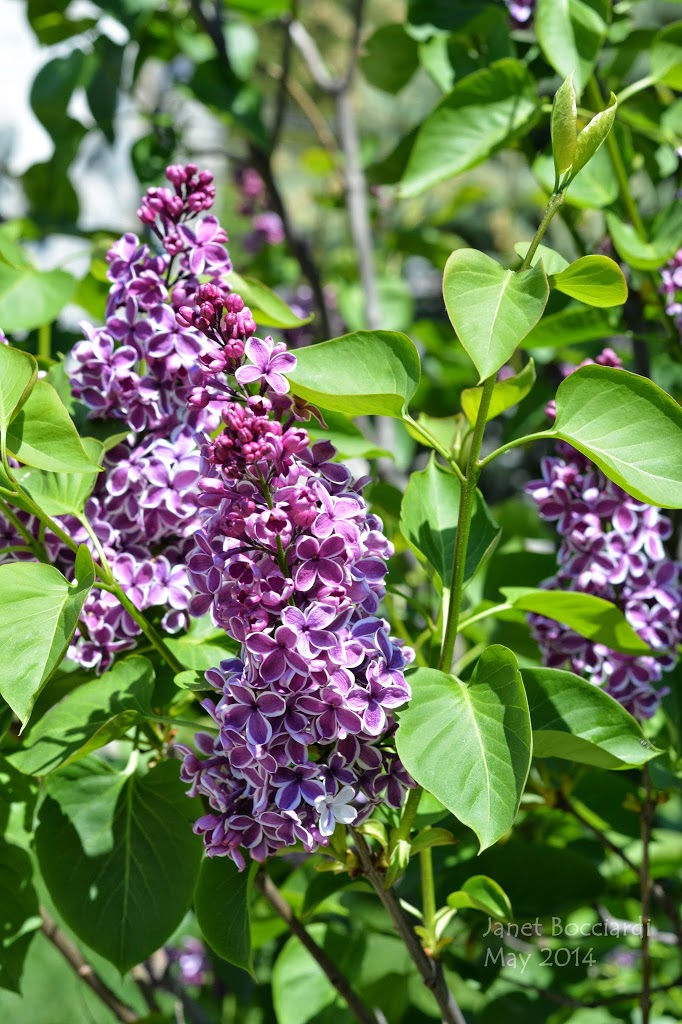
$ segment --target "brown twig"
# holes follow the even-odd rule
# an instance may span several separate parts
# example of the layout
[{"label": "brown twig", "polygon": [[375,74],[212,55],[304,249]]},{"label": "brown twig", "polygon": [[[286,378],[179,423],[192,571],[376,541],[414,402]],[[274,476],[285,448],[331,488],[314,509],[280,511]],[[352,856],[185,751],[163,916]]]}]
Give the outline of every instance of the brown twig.
[{"label": "brown twig", "polygon": [[[614,853],[629,870],[639,878],[640,874],[640,869],[617,844],[612,841],[602,830],[587,819],[574,805],[568,796],[563,793],[557,793],[556,806],[566,811],[587,828],[597,837],[604,847]],[[660,882],[653,880],[650,887],[651,894],[671,922],[676,936],[678,945],[682,951],[682,919],[676,905]]]},{"label": "brown twig", "polygon": [[122,1001],[118,997],[105,983],[99,976],[91,965],[86,962],[77,946],[60,930],[56,923],[42,907],[40,911],[43,932],[73,969],[77,975],[99,998],[114,1014],[122,1024],[135,1024],[140,1018],[138,1013]]},{"label": "brown twig", "polygon": [[300,920],[296,917],[291,908],[267,874],[262,870],[255,876],[255,885],[273,908],[285,922],[290,931],[303,945],[318,964],[330,982],[341,996],[357,1019],[362,1024],[377,1024],[380,1018],[366,1006],[352,988],[349,981],[310,935]]},{"label": "brown twig", "polygon": [[392,888],[385,889],[385,874],[375,863],[370,850],[362,834],[350,828],[364,873],[372,885],[390,918],[396,930],[402,939],[426,986],[432,991],[440,1009],[444,1024],[467,1024],[448,987],[440,964],[425,953]]},{"label": "brown twig", "polygon": [[[309,282],[320,319],[320,329],[326,338],[331,334],[329,314],[321,276],[306,239],[299,235],[293,227],[284,199],[274,176],[271,157],[271,147],[264,148],[251,140],[248,145],[250,160],[263,179],[275,212],[280,218],[287,243],[292,253],[298,262],[302,272]],[[226,45],[223,30],[223,10],[219,0],[215,4],[212,15],[208,17],[200,0],[189,0],[196,21],[213,42],[221,66],[225,76],[231,79],[234,75]]]}]

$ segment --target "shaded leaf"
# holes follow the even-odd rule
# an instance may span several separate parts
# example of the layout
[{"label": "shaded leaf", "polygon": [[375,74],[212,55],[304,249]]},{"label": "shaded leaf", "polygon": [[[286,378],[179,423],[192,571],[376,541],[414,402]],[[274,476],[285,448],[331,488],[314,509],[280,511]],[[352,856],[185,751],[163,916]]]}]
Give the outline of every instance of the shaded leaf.
[{"label": "shaded leaf", "polygon": [[119,661],[104,675],[78,687],[46,712],[27,735],[25,748],[10,756],[14,766],[26,774],[44,775],[97,749],[123,734],[149,713],[154,681],[154,672],[151,663],[143,656],[133,655]]},{"label": "shaded leaf", "polygon": [[[461,487],[458,478],[443,469],[431,458],[426,468],[411,475],[401,506],[400,529],[411,546],[428,560],[441,578],[445,587],[450,586],[458,519]],[[466,558],[464,581],[466,585],[490,556],[499,538],[500,532],[481,494],[476,491]]]},{"label": "shaded leaf", "polygon": [[43,878],[58,911],[76,936],[124,972],[150,955],[168,939],[189,909],[202,857],[202,845],[190,826],[201,810],[197,801],[188,799],[185,785],[178,779],[179,763],[165,760],[143,776],[129,776],[118,799],[113,822],[114,845],[109,852],[88,858],[74,827],[55,801],[48,796],[42,804],[34,843]]},{"label": "shaded leaf", "polygon": [[258,866],[252,862],[248,868],[241,872],[229,857],[211,858],[205,857],[202,862],[194,895],[194,905],[198,923],[204,938],[213,951],[226,961],[252,973],[252,964],[249,903],[255,874]]},{"label": "shaded leaf", "polygon": [[[489,421],[520,402],[530,393],[536,381],[535,366],[532,357],[521,371],[515,375],[496,382],[494,388],[486,420]],[[480,405],[482,394],[482,388],[470,388],[462,391],[460,399],[463,410],[471,425],[475,423]]]}]

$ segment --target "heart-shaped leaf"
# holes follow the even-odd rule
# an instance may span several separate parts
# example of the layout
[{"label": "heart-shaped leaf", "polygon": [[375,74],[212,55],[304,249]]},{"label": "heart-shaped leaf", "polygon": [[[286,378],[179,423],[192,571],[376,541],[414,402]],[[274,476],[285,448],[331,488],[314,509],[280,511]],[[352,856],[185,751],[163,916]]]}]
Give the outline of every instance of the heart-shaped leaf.
[{"label": "heart-shaped leaf", "polygon": [[619,256],[633,268],[644,270],[656,270],[665,264],[682,245],[682,205],[678,201],[674,206],[665,211],[665,216],[657,220],[651,239],[646,241],[640,237],[634,227],[623,221],[614,212],[608,212],[606,216],[609,233]]},{"label": "heart-shaped leaf", "polygon": [[579,96],[589,78],[606,34],[609,9],[608,0],[538,0],[535,11],[534,26],[538,41],[544,56],[550,65],[564,77],[574,73],[576,91]]},{"label": "heart-shaped leaf", "polygon": [[682,409],[675,401],[650,380],[624,370],[589,364],[577,370],[564,380],[557,391],[556,402],[557,415],[554,430],[547,432],[568,442],[597,464],[606,476],[636,498],[659,507],[682,508]]},{"label": "heart-shaped leaf", "polygon": [[400,758],[413,778],[475,832],[483,850],[495,843],[512,826],[528,774],[531,757],[531,727],[527,701],[515,655],[505,647],[494,645],[484,651],[468,684],[435,669],[419,669],[410,675],[412,698],[407,708],[400,713],[396,741]]},{"label": "heart-shaped leaf", "polygon": [[446,264],[443,280],[443,292],[448,315],[462,344],[479,372],[481,381],[488,378],[503,366],[541,318],[549,295],[549,285],[542,262],[527,271],[517,272],[506,270],[484,253],[470,249],[459,249],[452,253]]},{"label": "heart-shaped leaf", "polygon": [[404,334],[385,331],[358,331],[333,340],[296,350],[297,366],[288,376],[293,394],[324,408],[351,416],[374,414],[400,418],[416,390],[420,376],[420,363],[418,353],[410,339]]},{"label": "heart-shaped leaf", "polygon": [[603,308],[624,304],[627,299],[628,290],[625,278],[618,264],[606,256],[590,255],[581,258],[553,277],[552,283],[557,290],[588,305]]}]

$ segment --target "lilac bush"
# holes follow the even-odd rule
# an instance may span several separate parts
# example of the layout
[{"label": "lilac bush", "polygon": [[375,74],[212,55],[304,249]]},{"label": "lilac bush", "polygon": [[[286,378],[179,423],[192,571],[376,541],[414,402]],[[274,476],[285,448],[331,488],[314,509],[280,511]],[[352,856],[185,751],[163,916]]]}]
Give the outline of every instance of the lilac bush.
[{"label": "lilac bush", "polygon": [[661,284],[660,289],[664,297],[667,314],[673,318],[678,329],[682,336],[682,248],[668,261],[668,265],[661,270]]},{"label": "lilac bush", "polygon": [[[547,667],[568,668],[605,689],[639,719],[651,718],[667,690],[656,686],[677,661],[677,649],[682,639],[682,566],[668,557],[663,542],[672,536],[672,520],[659,509],[633,498],[607,478],[589,459],[564,442],[557,443],[557,455],[542,459],[542,479],[530,483],[527,488],[544,520],[555,523],[562,542],[558,552],[559,571],[542,585],[547,588],[591,594],[608,600],[620,607],[635,631],[652,649],[651,655],[635,656],[619,653],[583,637],[553,620],[535,614],[528,616]],[[608,348],[596,360],[603,365],[621,366],[619,358]],[[548,413],[555,413],[551,402]]]}]

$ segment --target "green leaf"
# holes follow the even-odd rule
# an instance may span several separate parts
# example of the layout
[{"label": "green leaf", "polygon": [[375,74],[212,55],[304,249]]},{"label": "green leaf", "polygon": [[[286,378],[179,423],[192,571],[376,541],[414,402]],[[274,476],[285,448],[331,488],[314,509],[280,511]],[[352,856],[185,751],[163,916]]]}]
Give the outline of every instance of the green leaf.
[{"label": "green leaf", "polygon": [[615,94],[611,92],[608,106],[594,116],[578,135],[574,162],[571,174],[576,176],[594,156],[606,139],[614,124],[617,106],[617,100]]},{"label": "green leaf", "polygon": [[417,69],[419,61],[419,43],[408,34],[402,24],[394,23],[381,26],[367,39],[363,46],[364,52],[359,62],[360,69],[368,82],[376,88],[391,94],[396,94],[405,87]]},{"label": "green leaf", "polygon": [[446,264],[443,279],[443,292],[448,315],[461,342],[479,372],[481,381],[492,375],[506,363],[520,343],[540,320],[549,295],[547,276],[541,263],[528,271],[516,272],[506,270],[484,253],[471,249],[459,249],[452,253]]},{"label": "green leaf", "polygon": [[562,347],[587,341],[602,340],[612,332],[610,316],[594,308],[587,309],[583,306],[570,305],[558,313],[544,316],[540,322],[523,341],[521,347],[527,349],[550,347],[559,349]]},{"label": "green leaf", "polygon": [[217,665],[223,660],[236,654],[237,650],[236,644],[227,635],[224,630],[215,626],[208,614],[199,618],[192,618],[187,632],[178,638],[167,638],[166,644],[184,668],[202,672]]},{"label": "green leaf", "polygon": [[230,270],[229,276],[231,288],[238,293],[251,310],[255,320],[261,325],[285,329],[290,329],[302,326],[311,322],[313,315],[302,319],[295,314],[284,300],[276,293],[256,279],[243,277]]},{"label": "green leaf", "polygon": [[448,906],[458,909],[463,908],[471,908],[479,910],[491,917],[504,921],[510,921],[513,917],[512,907],[508,897],[499,884],[492,879],[484,875],[474,875],[467,879],[463,884],[461,889],[449,895],[447,899]]},{"label": "green leaf", "polygon": [[[535,366],[532,357],[518,374],[495,383],[492,397],[486,419],[489,421],[520,402],[530,393],[536,381]],[[472,427],[476,420],[482,394],[482,387],[463,389],[460,398],[462,408]]]},{"label": "green leaf", "polygon": [[58,803],[62,811],[69,819],[77,832],[85,854],[90,857],[110,852],[114,846],[113,818],[120,793],[128,777],[126,773],[116,771],[109,763],[98,757],[91,756],[75,762],[63,765],[60,770],[44,779],[45,793]]},{"label": "green leaf", "polygon": [[154,682],[154,671],[150,662],[142,656],[133,655],[119,661],[104,675],[78,687],[47,711],[27,735],[25,748],[13,754],[10,759],[14,767],[27,774],[46,775],[62,765],[67,765],[121,736],[134,725],[144,720],[149,711]]},{"label": "green leaf", "polygon": [[460,80],[422,124],[410,154],[401,184],[401,195],[411,197],[482,162],[498,149],[515,139],[529,128],[537,112],[538,102],[533,78],[521,63],[512,59],[503,59],[473,73]]},{"label": "green leaf", "polygon": [[[535,266],[541,259],[545,270],[548,275],[558,274],[569,266],[569,262],[562,256],[554,250],[541,244],[537,248],[531,260],[531,266]],[[530,242],[519,242],[514,245],[514,249],[520,257],[525,258],[527,252],[531,244]]]},{"label": "green leaf", "polygon": [[538,0],[535,11],[534,24],[537,39],[546,60],[563,78],[574,72],[577,94],[581,94],[591,74],[607,32],[608,4],[605,0]]},{"label": "green leaf", "polygon": [[42,875],[56,908],[77,937],[124,972],[152,954],[168,939],[189,909],[202,857],[202,845],[190,826],[201,811],[198,801],[188,799],[185,785],[178,779],[179,763],[168,761],[157,764],[145,776],[133,775],[127,779],[118,800],[113,821],[113,846],[108,853],[89,858],[84,850],[77,832],[56,801],[47,796],[42,806],[34,843]]},{"label": "green leaf", "polygon": [[211,858],[205,857],[202,862],[194,895],[194,904],[197,921],[204,938],[213,951],[226,961],[249,972],[253,973],[250,933],[250,917],[249,906],[254,877],[258,866],[252,862],[242,873],[229,857]]},{"label": "green leaf", "polygon": [[579,368],[561,383],[556,396],[557,415],[553,434],[566,441],[596,463],[606,476],[639,500],[664,508],[682,508],[682,410],[678,404],[650,380],[624,370],[592,365]]},{"label": "green leaf", "polygon": [[352,417],[360,415],[384,415],[400,419],[414,393],[420,380],[420,365],[418,353],[407,335],[385,331],[360,331],[323,343],[296,350],[297,366],[288,376],[292,392],[307,401]]},{"label": "green leaf", "polygon": [[4,840],[0,845],[0,988],[20,994],[20,983],[27,951],[35,932],[40,926],[40,921],[38,901],[32,882],[33,869],[31,859],[26,851]]},{"label": "green leaf", "polygon": [[20,350],[4,344],[0,344],[0,430],[3,434],[10,422],[18,413],[28,397],[36,381],[37,375],[37,364],[32,356]]},{"label": "green leaf", "polygon": [[81,547],[76,564],[77,581],[72,584],[53,566],[27,562],[13,562],[0,565],[0,663],[4,666],[0,677],[0,693],[25,726],[38,695],[60,663],[72,638],[84,602],[94,581],[94,574],[89,553],[85,547]]},{"label": "green leaf", "polygon": [[654,79],[667,85],[676,90],[682,90],[682,21],[677,21],[665,26],[659,31],[654,39],[650,52],[650,60],[651,74]]},{"label": "green leaf", "polygon": [[602,255],[589,255],[579,259],[564,270],[554,276],[551,283],[559,291],[588,305],[603,308],[624,304],[627,299],[628,290],[625,278],[619,266],[611,259]]},{"label": "green leaf", "polygon": [[69,301],[75,289],[76,282],[74,277],[62,270],[41,271],[32,266],[14,269],[0,263],[0,322],[6,332],[31,330],[54,321],[63,308]]},{"label": "green leaf", "polygon": [[[93,468],[92,472],[72,473],[57,473],[28,468],[15,471],[15,476],[22,486],[45,513],[50,516],[72,515],[78,518],[83,517],[85,505],[94,487],[99,471]],[[80,443],[93,465],[101,465],[104,449],[103,444],[94,438],[82,437]]]},{"label": "green leaf", "polygon": [[632,655],[651,654],[651,649],[638,635],[630,625],[622,611],[609,601],[590,594],[568,591],[537,589],[521,587],[506,587],[500,589],[506,601],[517,609],[542,615],[557,621],[588,639],[601,643],[613,650]]},{"label": "green leaf", "polygon": [[573,83],[573,70],[556,92],[553,102],[550,125],[556,178],[558,182],[562,175],[572,167],[576,156],[577,142],[577,105],[575,89]]},{"label": "green leaf", "polygon": [[[401,506],[400,529],[408,543],[433,566],[446,588],[450,585],[459,511],[460,483],[456,477],[442,468],[431,458],[426,468],[411,475]],[[493,551],[501,533],[481,494],[476,491],[465,568],[465,585],[471,580]]]},{"label": "green leaf", "polygon": [[615,213],[609,212],[606,215],[608,230],[619,256],[633,268],[643,270],[656,270],[665,264],[682,245],[682,204],[676,203],[665,211],[659,222],[658,227],[649,241],[643,241],[633,227],[620,219]]},{"label": "green leaf", "polygon": [[419,669],[409,676],[413,696],[406,710],[400,713],[396,742],[399,755],[408,772],[478,836],[481,852],[499,839],[512,827],[529,770],[531,755],[531,728],[527,702],[515,656],[506,648],[495,644],[484,651],[468,684],[435,669]]},{"label": "green leaf", "polygon": [[7,431],[7,449],[20,463],[39,469],[70,473],[90,473],[99,468],[89,457],[82,444],[75,427],[57,393],[52,386],[43,380],[37,380],[34,387],[17,416],[13,420]]},{"label": "green leaf", "polygon": [[341,459],[392,457],[392,453],[371,441],[350,418],[342,414],[325,410],[324,419],[327,427],[322,427],[314,418],[306,423],[305,428],[311,440],[329,440],[337,450],[337,457]]},{"label": "green leaf", "polygon": [[533,754],[537,757],[557,757],[606,769],[637,768],[661,753],[645,738],[639,725],[617,701],[597,686],[569,672],[545,668],[535,669],[522,669],[522,676],[528,699],[533,733]]}]

